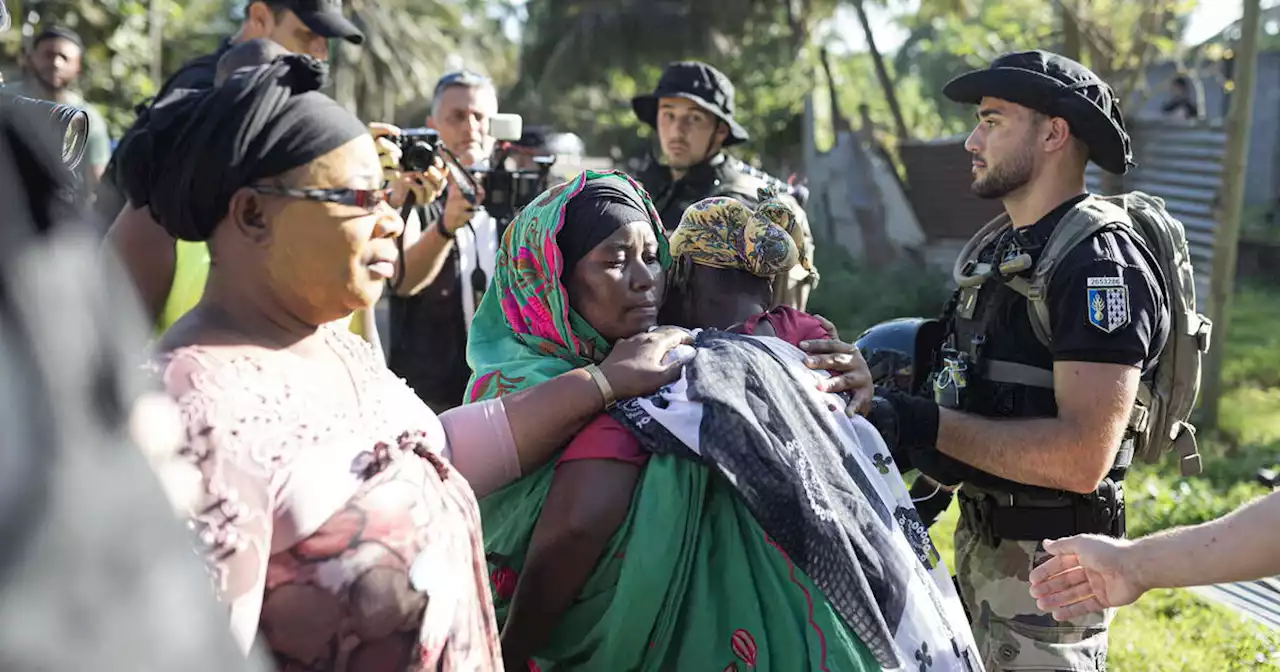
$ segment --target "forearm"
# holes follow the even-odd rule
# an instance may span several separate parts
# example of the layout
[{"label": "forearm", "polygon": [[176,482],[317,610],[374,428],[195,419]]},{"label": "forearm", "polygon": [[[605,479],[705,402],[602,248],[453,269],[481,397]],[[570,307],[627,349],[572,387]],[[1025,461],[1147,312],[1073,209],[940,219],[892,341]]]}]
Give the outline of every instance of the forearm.
[{"label": "forearm", "polygon": [[437,225],[429,224],[426,230],[410,244],[406,245],[401,263],[401,276],[395,290],[398,296],[412,296],[421,291],[437,278],[454,241],[442,235]]},{"label": "forearm", "polygon": [[135,208],[132,204],[126,204],[106,234],[102,249],[116,255],[124,266],[141,300],[148,312],[148,316],[153,322],[159,319],[171,288],[174,276],[176,263],[175,241],[151,216],[148,210]]},{"label": "forearm", "polygon": [[564,446],[586,423],[604,410],[604,397],[590,374],[584,369],[576,369],[502,399],[510,427],[522,473],[529,473],[545,464],[557,450]]},{"label": "forearm", "polygon": [[521,571],[501,638],[507,669],[515,669],[545,645],[563,616],[583,589],[612,538],[626,518],[641,471],[640,467],[614,460],[581,460],[561,464],[554,478],[532,536],[524,567]]},{"label": "forearm", "polygon": [[1026,419],[992,419],[944,408],[940,410],[937,449],[942,453],[989,473],[1018,483],[1082,493],[1092,492],[1107,472],[1118,447],[1106,447],[1080,432],[1072,423],[1060,418]]},{"label": "forearm", "polygon": [[1262,498],[1224,517],[1195,526],[1171,529],[1136,541],[1129,549],[1130,561],[1144,589],[1182,587],[1249,580],[1280,574],[1280,535],[1274,532],[1280,525],[1280,491]]},{"label": "forearm", "polygon": [[[546,644],[561,618],[582,590],[609,541],[609,537],[567,536],[540,545],[536,551],[532,549],[526,559],[501,636],[501,645],[507,669],[522,670],[524,662]],[[535,540],[539,533],[535,529]]]}]

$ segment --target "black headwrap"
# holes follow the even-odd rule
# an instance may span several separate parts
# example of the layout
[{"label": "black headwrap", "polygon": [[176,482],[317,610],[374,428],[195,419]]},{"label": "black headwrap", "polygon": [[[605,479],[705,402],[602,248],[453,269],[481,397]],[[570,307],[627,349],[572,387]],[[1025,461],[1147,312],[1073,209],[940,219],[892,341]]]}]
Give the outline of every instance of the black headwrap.
[{"label": "black headwrap", "polygon": [[650,222],[650,217],[638,194],[618,180],[606,179],[588,180],[581,192],[574,196],[567,204],[564,224],[556,239],[563,256],[564,264],[561,278],[569,278],[575,266],[593,249],[620,228],[632,222]]},{"label": "black headwrap", "polygon": [[191,241],[207,240],[226,213],[230,200],[238,189],[306,164],[368,132],[362,122],[317,90],[324,82],[327,71],[323,63],[309,56],[290,54],[258,68],[239,71],[218,88],[190,92],[154,107],[120,146],[121,164],[137,168],[123,177],[125,189],[134,207],[148,206],[153,216],[173,237]]}]

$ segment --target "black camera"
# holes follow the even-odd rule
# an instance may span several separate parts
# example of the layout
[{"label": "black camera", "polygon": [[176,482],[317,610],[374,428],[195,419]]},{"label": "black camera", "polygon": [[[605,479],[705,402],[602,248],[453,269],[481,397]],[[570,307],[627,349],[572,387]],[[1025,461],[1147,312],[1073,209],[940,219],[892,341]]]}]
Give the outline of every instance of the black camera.
[{"label": "black camera", "polygon": [[77,107],[35,99],[13,94],[0,89],[0,108],[44,118],[61,140],[61,154],[64,165],[70,169],[75,169],[82,160],[86,149],[89,123],[87,113]]},{"label": "black camera", "polygon": [[[555,161],[555,156],[532,156],[532,162],[537,167],[511,170],[506,167],[508,158],[542,149],[539,143],[531,144],[521,135],[521,121],[519,115],[499,114],[490,119],[490,131],[499,141],[488,163],[488,169],[466,167],[441,143],[439,134],[435,129],[423,128],[404,129],[393,140],[401,151],[400,169],[405,172],[424,172],[430,169],[437,157],[441,158],[459,191],[470,204],[483,207],[502,226],[514,219],[517,212],[550,186],[550,170]],[[472,174],[482,174],[485,194],[484,202],[479,202],[476,178]],[[512,136],[521,140],[510,141]]]},{"label": "black camera", "polygon": [[536,156],[531,159],[538,166],[533,169],[507,170],[505,166],[506,155],[499,153],[492,164],[494,167],[485,175],[485,210],[502,225],[514,219],[517,212],[531,202],[550,186],[550,171],[556,160],[554,156]]},{"label": "black camera", "polygon": [[404,129],[394,141],[401,151],[400,168],[406,172],[425,172],[431,167],[438,152],[437,148],[441,146],[438,132],[433,129],[425,128]]},{"label": "black camera", "polygon": [[[445,166],[452,176],[454,183],[469,203],[477,204],[477,185],[473,176],[441,142],[438,131],[428,128],[403,129],[393,141],[401,150],[400,169],[405,172],[426,172],[431,168],[437,157],[442,158]],[[411,201],[406,206],[406,214],[413,205]]]}]

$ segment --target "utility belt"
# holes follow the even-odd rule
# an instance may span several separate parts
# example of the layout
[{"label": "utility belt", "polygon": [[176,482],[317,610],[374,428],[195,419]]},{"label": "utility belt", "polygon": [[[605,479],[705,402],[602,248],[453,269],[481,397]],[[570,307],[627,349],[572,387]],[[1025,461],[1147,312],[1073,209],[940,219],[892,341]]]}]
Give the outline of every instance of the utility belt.
[{"label": "utility belt", "polygon": [[1039,541],[1081,534],[1098,534],[1116,538],[1124,537],[1126,528],[1123,483],[1108,476],[1094,493],[1084,495],[1062,492],[1051,494],[991,491],[965,483],[959,491],[958,498],[962,513],[961,522],[972,533],[985,543],[994,547],[1002,540],[1017,541]]}]

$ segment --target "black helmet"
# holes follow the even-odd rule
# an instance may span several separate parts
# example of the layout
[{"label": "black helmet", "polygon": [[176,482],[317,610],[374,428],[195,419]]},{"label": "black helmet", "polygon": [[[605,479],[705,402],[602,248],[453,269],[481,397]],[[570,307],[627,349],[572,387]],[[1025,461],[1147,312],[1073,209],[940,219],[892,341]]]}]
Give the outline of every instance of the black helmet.
[{"label": "black helmet", "polygon": [[855,343],[868,365],[876,385],[913,395],[926,394],[928,378],[937,363],[938,350],[944,335],[944,328],[940,320],[915,317],[890,320],[871,327],[861,334]]}]

